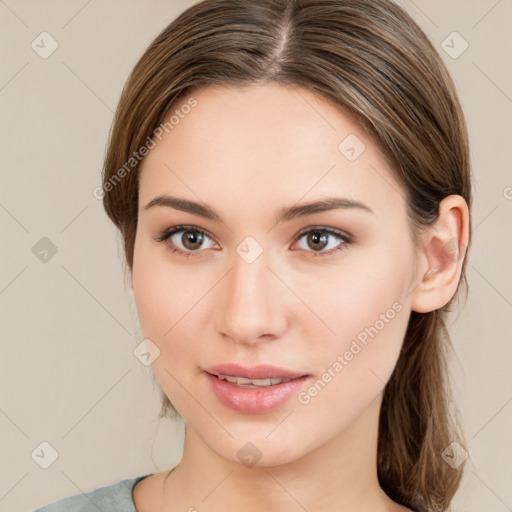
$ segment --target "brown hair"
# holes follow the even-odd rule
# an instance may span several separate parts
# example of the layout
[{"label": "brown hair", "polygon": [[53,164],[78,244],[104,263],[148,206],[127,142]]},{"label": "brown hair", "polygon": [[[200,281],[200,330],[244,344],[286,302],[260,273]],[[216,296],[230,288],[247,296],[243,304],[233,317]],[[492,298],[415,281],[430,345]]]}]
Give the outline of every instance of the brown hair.
[{"label": "brown hair", "polygon": [[[127,265],[132,271],[134,242],[137,224],[139,150],[150,143],[172,105],[195,88],[216,84],[239,86],[271,82],[308,88],[345,109],[382,145],[397,177],[406,190],[407,212],[413,234],[437,220],[440,200],[455,193],[465,199],[471,212],[470,160],[466,125],[453,82],[441,58],[421,29],[405,11],[390,0],[204,0],[188,8],[157,36],[135,66],[123,90],[114,119],[103,171],[103,202],[105,210],[122,234]],[[428,313],[411,313],[401,353],[395,369],[385,388],[379,423],[378,476],[383,490],[394,500],[419,512],[446,511],[462,479],[463,465],[455,469],[444,462],[440,454],[454,441],[465,447],[457,410],[453,405],[447,365],[448,348],[452,349],[445,322],[463,281],[467,289],[464,259],[456,293],[445,307]],[[161,389],[163,400],[160,418],[175,410]]]}]

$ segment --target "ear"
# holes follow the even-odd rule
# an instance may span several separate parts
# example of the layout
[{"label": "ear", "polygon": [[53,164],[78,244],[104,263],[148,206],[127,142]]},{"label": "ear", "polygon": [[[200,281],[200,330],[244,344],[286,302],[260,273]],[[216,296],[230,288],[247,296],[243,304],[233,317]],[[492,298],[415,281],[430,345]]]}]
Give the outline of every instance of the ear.
[{"label": "ear", "polygon": [[459,282],[463,263],[469,241],[469,210],[465,199],[458,195],[449,195],[440,202],[438,220],[420,235],[421,247],[418,256],[417,274],[415,278],[416,286],[412,292],[411,309],[419,313],[425,313],[433,311],[442,307],[449,302],[455,293]]}]

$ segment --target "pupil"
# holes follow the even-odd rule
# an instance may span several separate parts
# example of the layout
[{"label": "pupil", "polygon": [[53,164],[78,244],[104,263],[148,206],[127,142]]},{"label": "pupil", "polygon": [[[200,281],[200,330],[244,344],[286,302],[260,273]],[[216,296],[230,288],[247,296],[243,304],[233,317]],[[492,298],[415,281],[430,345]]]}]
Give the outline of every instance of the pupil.
[{"label": "pupil", "polygon": [[319,244],[320,242],[321,246],[320,249],[324,248],[327,244],[327,234],[317,231],[318,232],[314,232],[308,237],[310,242],[314,244]]}]

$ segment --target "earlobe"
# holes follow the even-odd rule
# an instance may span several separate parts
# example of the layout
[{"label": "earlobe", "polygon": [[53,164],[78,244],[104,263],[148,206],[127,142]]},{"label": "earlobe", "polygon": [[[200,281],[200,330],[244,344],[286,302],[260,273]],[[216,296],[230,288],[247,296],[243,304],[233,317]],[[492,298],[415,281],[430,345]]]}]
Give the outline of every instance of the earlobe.
[{"label": "earlobe", "polygon": [[433,311],[442,307],[450,301],[457,289],[462,270],[462,266],[469,241],[469,211],[466,201],[460,195],[450,195],[442,200],[439,207],[439,213],[437,221],[423,233],[421,239],[423,265],[418,265],[417,284],[413,291],[411,309],[419,313],[425,313]]}]

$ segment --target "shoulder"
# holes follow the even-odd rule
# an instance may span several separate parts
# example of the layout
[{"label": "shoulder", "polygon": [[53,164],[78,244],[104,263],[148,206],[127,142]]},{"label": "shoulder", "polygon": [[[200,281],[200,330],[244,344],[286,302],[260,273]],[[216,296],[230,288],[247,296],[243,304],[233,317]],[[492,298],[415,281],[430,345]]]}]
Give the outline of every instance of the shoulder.
[{"label": "shoulder", "polygon": [[137,512],[132,497],[132,490],[136,483],[150,475],[145,475],[132,478],[125,479],[113,484],[95,489],[95,490],[70,496],[48,504],[34,511],[35,512],[98,512],[99,509],[103,512]]}]

